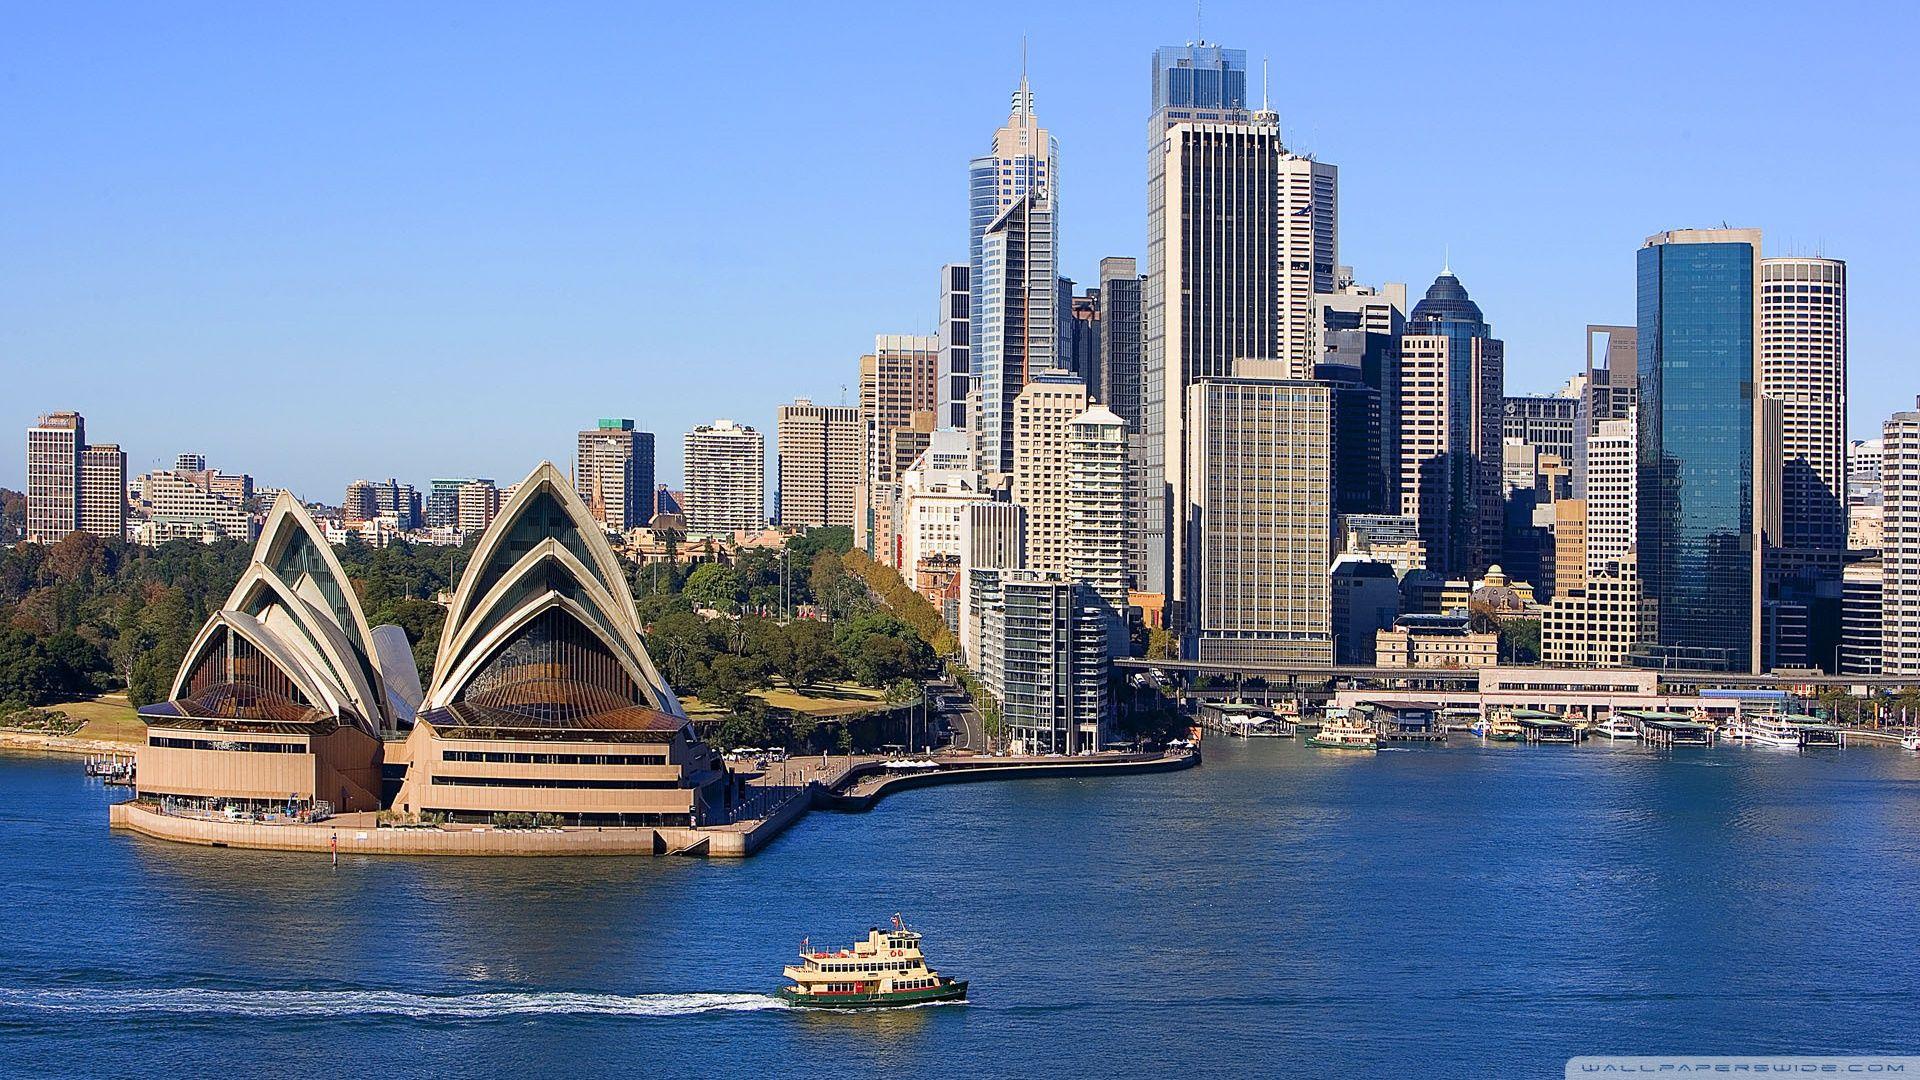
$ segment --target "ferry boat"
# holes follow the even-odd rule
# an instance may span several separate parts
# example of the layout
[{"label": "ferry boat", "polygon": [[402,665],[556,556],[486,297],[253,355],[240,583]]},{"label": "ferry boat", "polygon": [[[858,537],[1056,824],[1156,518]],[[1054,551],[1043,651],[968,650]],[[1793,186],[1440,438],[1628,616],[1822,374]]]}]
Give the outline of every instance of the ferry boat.
[{"label": "ferry boat", "polygon": [[1622,740],[1638,740],[1639,734],[1637,728],[1628,720],[1618,717],[1609,717],[1608,719],[1595,723],[1591,729],[1591,733],[1613,741]]},{"label": "ferry boat", "polygon": [[1900,744],[1903,749],[1910,751],[1920,751],[1920,735],[1901,737]]},{"label": "ferry boat", "polygon": [[1746,724],[1748,741],[1761,745],[1780,747],[1799,748],[1802,744],[1802,733],[1777,716],[1754,716]]},{"label": "ferry boat", "polygon": [[1330,716],[1320,728],[1306,739],[1306,745],[1323,748],[1372,751],[1377,749],[1378,743],[1377,736],[1372,728],[1361,722],[1345,716]]},{"label": "ferry boat", "polygon": [[1485,737],[1490,741],[1497,742],[1525,742],[1525,735],[1523,729],[1510,718],[1493,721]]},{"label": "ferry boat", "polygon": [[794,983],[779,990],[778,996],[794,1007],[860,1009],[910,1006],[949,1001],[964,1001],[969,983],[945,976],[928,967],[921,949],[921,934],[906,928],[897,913],[889,930],[871,928],[867,939],[837,952],[811,949],[806,938],[801,942],[800,964],[786,966],[782,973]]}]

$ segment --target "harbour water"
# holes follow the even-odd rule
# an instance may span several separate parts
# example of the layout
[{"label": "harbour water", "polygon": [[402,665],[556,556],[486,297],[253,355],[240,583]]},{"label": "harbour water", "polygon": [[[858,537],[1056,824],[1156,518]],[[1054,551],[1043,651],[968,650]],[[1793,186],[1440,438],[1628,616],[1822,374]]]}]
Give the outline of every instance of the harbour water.
[{"label": "harbour water", "polygon": [[[1451,746],[1317,752],[1287,740],[1210,740],[1203,769],[1157,776],[974,784],[900,795],[865,815],[814,814],[753,859],[368,859],[181,847],[106,831],[108,793],[73,759],[0,755],[0,852],[7,928],[0,938],[0,1071],[10,1075],[815,1075],[1558,1076],[1568,1056],[1594,1053],[1911,1051],[1913,997],[1920,975],[1920,755],[1882,749],[1806,752],[1731,747],[1662,753],[1634,747],[1485,745],[1456,736]],[[800,939],[843,945],[898,911],[925,932],[935,966],[973,980],[972,1004],[828,1016],[786,1010],[769,996]]]}]

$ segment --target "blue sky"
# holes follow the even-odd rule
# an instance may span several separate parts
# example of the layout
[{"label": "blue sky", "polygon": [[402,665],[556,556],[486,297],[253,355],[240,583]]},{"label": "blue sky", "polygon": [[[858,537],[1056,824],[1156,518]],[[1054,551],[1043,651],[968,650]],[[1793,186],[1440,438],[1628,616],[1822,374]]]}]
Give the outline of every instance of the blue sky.
[{"label": "blue sky", "polygon": [[[876,332],[932,332],[937,265],[965,255],[964,167],[1003,119],[1026,33],[1039,114],[1062,144],[1063,245],[1070,275],[1088,281],[1101,255],[1144,255],[1144,134],[1150,50],[1196,36],[1192,6],[1103,4],[647,5],[376,5],[34,4],[0,1],[0,399],[11,434],[0,439],[0,485],[21,486],[24,426],[41,410],[80,408],[95,440],[122,442],[136,471],[198,449],[218,465],[331,502],[353,477],[520,476],[543,456],[566,462],[574,431],[603,415],[633,416],[660,436],[662,478],[679,477],[681,432],[722,415],[771,430],[775,406],[799,394],[836,402]],[[1920,157],[1910,51],[1920,19],[1907,5],[1797,5],[1288,4],[1208,2],[1205,36],[1272,62],[1272,97],[1292,145],[1341,167],[1341,257],[1366,282],[1397,280],[1423,291],[1444,252],[1507,343],[1509,392],[1551,391],[1581,362],[1584,323],[1633,320],[1633,249],[1657,229],[1727,223],[1764,227],[1769,254],[1822,253],[1850,260],[1853,430],[1862,435],[1919,391],[1908,311],[1920,271],[1920,222],[1910,206]]]}]

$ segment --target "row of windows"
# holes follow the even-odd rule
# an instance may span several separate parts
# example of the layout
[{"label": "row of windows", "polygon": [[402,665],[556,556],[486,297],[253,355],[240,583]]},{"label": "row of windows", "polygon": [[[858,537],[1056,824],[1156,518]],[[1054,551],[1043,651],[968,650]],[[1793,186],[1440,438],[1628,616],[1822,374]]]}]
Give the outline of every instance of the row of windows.
[{"label": "row of windows", "polygon": [[626,765],[630,766],[663,765],[668,762],[664,755],[549,753],[521,753],[466,751],[445,751],[442,756],[444,761],[565,765]]},{"label": "row of windows", "polygon": [[649,780],[603,779],[563,779],[508,777],[471,777],[442,775],[436,774],[433,778],[434,785],[471,787],[508,788],[635,790],[650,789],[672,789],[681,786],[677,779]]},{"label": "row of windows", "polygon": [[150,736],[148,745],[154,747],[198,750],[231,751],[259,753],[307,753],[307,747],[301,743],[264,742],[225,740],[210,740],[157,736]]}]

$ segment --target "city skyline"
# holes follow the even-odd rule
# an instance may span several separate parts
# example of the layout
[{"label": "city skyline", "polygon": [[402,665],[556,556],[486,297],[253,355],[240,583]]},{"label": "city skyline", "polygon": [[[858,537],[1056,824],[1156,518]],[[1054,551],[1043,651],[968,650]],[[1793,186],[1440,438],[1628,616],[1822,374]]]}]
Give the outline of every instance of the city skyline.
[{"label": "city skyline", "polygon": [[[122,18],[178,40],[177,50],[142,50],[140,32],[98,43],[66,12],[21,18],[9,60],[23,98],[16,169],[1,181],[0,356],[7,356],[18,427],[46,410],[76,409],[125,448],[132,475],[193,449],[320,500],[357,476],[515,475],[531,459],[568,460],[575,432],[596,415],[628,415],[660,439],[662,480],[681,477],[677,435],[717,415],[772,431],[774,409],[799,396],[830,405],[874,333],[932,334],[939,266],[966,259],[965,162],[983,153],[1020,75],[1019,29],[1027,31],[1030,84],[1064,161],[1061,274],[1091,283],[1103,256],[1144,257],[1143,77],[1153,49],[1196,36],[1186,12],[1118,13],[1101,21],[1030,12],[998,51],[972,34],[939,34],[938,16],[884,12],[834,33],[847,63],[799,63],[793,39],[826,34],[790,12],[709,12],[697,28],[613,11],[532,30],[474,14],[456,28],[403,12],[376,41],[293,14],[258,13],[214,28],[138,11]],[[1844,115],[1764,97],[1740,57],[1787,29],[1767,16],[1722,27],[1711,12],[1662,13],[1662,33],[1679,38],[1710,26],[1723,48],[1688,73],[1696,104],[1672,106],[1676,78],[1623,50],[1651,15],[1553,43],[1554,86],[1536,102],[1514,101],[1505,83],[1546,71],[1526,46],[1552,22],[1509,31],[1497,73],[1422,57],[1352,78],[1352,49],[1295,57],[1277,48],[1337,16],[1306,11],[1294,26],[1250,6],[1210,5],[1204,36],[1248,52],[1248,98],[1258,101],[1258,57],[1275,53],[1269,95],[1288,145],[1341,167],[1341,258],[1363,282],[1425,283],[1446,257],[1508,342],[1509,392],[1549,392],[1580,367],[1582,327],[1632,317],[1632,251],[1652,231],[1728,221],[1766,230],[1766,255],[1822,254],[1849,262],[1852,437],[1872,437],[1890,402],[1904,401],[1896,311],[1912,283],[1913,224],[1882,212],[1915,152],[1875,52],[1899,36],[1881,19],[1863,34],[1849,11],[1793,34],[1808,59],[1850,49],[1834,89],[1852,103]],[[664,128],[641,138],[638,86],[616,58],[672,32],[737,38],[738,107],[722,131],[676,90],[645,83]],[[1500,167],[1411,172],[1404,163],[1410,124],[1382,101],[1409,100],[1421,83],[1446,86],[1449,123],[1478,124]],[[909,26],[947,78],[859,99],[855,120],[830,131],[794,118],[859,86],[853,54]],[[349,399],[369,389],[429,407],[348,433],[301,417],[370,415]],[[1751,167],[1799,124],[1826,163],[1810,175]],[[659,138],[696,140],[678,186],[642,166]],[[1412,17],[1382,28],[1391,43],[1473,30]],[[570,372],[552,395],[507,392],[530,364]],[[696,50],[649,49],[646,71],[669,84]],[[893,169],[847,171],[839,162],[854,147],[883,148]],[[0,486],[23,487],[22,446],[0,447]],[[512,47],[532,57],[518,74],[477,62]],[[236,41],[309,40],[305,49],[234,52]],[[786,160],[778,186],[755,163],[761,153]]]}]

